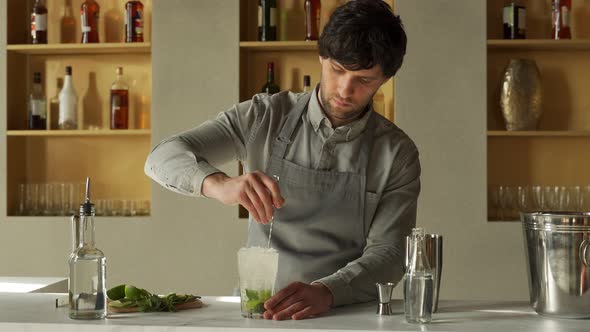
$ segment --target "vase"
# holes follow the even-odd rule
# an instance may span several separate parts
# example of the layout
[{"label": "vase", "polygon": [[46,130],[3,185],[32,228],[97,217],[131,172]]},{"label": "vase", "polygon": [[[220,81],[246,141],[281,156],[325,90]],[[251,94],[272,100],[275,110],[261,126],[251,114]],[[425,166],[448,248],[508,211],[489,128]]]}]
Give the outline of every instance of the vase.
[{"label": "vase", "polygon": [[542,92],[540,72],[536,64],[533,60],[523,59],[511,59],[504,72],[501,85],[500,104],[503,117],[506,125],[506,129],[510,131],[521,130],[535,130],[542,112]]}]

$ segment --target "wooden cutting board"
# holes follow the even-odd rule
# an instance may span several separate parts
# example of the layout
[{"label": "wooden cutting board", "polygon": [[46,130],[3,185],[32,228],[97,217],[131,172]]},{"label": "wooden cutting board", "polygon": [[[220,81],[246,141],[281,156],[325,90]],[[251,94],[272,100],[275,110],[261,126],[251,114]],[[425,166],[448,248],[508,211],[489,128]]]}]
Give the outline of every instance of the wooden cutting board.
[{"label": "wooden cutting board", "polygon": [[[175,306],[176,310],[184,310],[191,309],[200,308],[204,305],[203,304],[199,299],[195,299],[195,300],[176,305]],[[109,306],[108,307],[108,311],[114,313],[131,313],[140,312],[138,307],[120,308],[116,308]]]}]

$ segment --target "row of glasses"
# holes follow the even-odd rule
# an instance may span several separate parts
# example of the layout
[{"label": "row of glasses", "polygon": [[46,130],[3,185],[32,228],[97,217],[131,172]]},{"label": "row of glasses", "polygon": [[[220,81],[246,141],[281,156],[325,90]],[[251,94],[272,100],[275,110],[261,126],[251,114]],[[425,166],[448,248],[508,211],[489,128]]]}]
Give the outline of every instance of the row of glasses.
[{"label": "row of glasses", "polygon": [[[85,198],[85,183],[27,183],[18,185],[19,195],[17,214],[21,216],[70,216],[79,212],[79,207]],[[94,200],[96,216],[145,216],[150,215],[150,202],[147,200],[128,200],[106,199]]]},{"label": "row of glasses", "polygon": [[519,219],[519,212],[524,211],[590,211],[590,186],[544,186],[540,185],[522,186],[490,185],[488,188],[488,214],[491,220],[515,220]]},{"label": "row of glasses", "polygon": [[77,211],[79,204],[83,201],[84,193],[84,183],[27,183],[18,185],[19,196],[17,214],[23,216],[62,216],[71,215]]},{"label": "row of glasses", "polygon": [[96,216],[146,216],[150,215],[150,201],[146,200],[127,200],[105,199],[99,199],[94,202],[95,206]]}]

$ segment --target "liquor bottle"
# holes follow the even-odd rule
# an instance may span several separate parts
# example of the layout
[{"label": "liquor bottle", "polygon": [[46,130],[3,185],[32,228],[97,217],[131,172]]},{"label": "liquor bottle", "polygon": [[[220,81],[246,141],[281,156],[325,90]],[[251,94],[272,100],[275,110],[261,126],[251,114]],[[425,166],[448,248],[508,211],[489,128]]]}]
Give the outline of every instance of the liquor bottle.
[{"label": "liquor bottle", "polygon": [[28,129],[35,129],[33,130],[42,129],[46,129],[46,98],[43,92],[42,85],[41,76],[41,72],[34,72],[34,81],[32,93],[30,95],[29,100]]},{"label": "liquor bottle", "polygon": [[554,39],[571,39],[571,30],[570,26],[571,12],[571,0],[552,0],[552,35]]},{"label": "liquor bottle", "polygon": [[304,93],[311,92],[311,85],[310,76],[308,75],[304,75],[303,80],[303,91]]},{"label": "liquor bottle", "polygon": [[144,16],[143,10],[144,5],[139,1],[128,1],[125,6],[126,11],[125,18],[125,42],[144,42],[143,36]]},{"label": "liquor bottle", "polygon": [[95,209],[90,200],[90,178],[86,179],[86,197],[84,203],[80,205],[80,215],[73,218],[74,222],[78,223],[74,228],[79,232],[73,236],[78,236],[77,248],[72,252],[69,258],[69,317],[73,319],[104,319],[107,313],[106,306],[106,258],[102,251],[96,247],[94,234],[95,230],[94,223]]},{"label": "liquor bottle", "polygon": [[410,259],[408,265],[408,269],[404,277],[404,307],[406,322],[413,323],[422,324],[431,322],[434,302],[434,283],[433,272],[431,268],[426,255],[425,242],[425,234],[423,228],[413,228],[410,240]]},{"label": "liquor bottle", "polygon": [[267,65],[267,80],[266,84],[262,87],[261,92],[271,94],[278,93],[280,90],[279,86],[274,82],[274,63],[270,61]]},{"label": "liquor bottle", "polygon": [[99,19],[100,7],[96,1],[92,0],[85,0],[81,6],[81,24],[82,38],[81,43],[99,43]]},{"label": "liquor bottle", "polygon": [[258,0],[259,5],[258,10],[258,41],[277,41],[277,7],[276,0]]},{"label": "liquor bottle", "polygon": [[61,90],[63,87],[63,78],[57,78],[57,89],[56,94],[54,97],[50,99],[50,110],[49,114],[48,125],[50,129],[57,129],[59,128],[58,124],[59,114],[59,94]]},{"label": "liquor bottle", "polygon": [[128,103],[129,87],[123,79],[123,68],[119,66],[116,70],[117,76],[111,87],[110,94],[110,129],[128,129]]},{"label": "liquor bottle", "polygon": [[59,94],[59,116],[58,123],[59,129],[77,129],[77,113],[78,97],[73,85],[72,78],[72,67],[67,65],[66,70],[66,74],[64,80],[64,85],[62,89]]},{"label": "liquor bottle", "polygon": [[305,0],[304,3],[305,17],[306,35],[305,40],[308,41],[314,40],[318,40],[319,36],[319,30],[321,14],[321,5],[320,0]]},{"label": "liquor bottle", "polygon": [[30,27],[32,40],[32,44],[47,44],[47,19],[48,11],[44,3],[44,0],[35,0],[32,10],[31,15]]},{"label": "liquor bottle", "polygon": [[503,10],[503,39],[526,39],[526,8],[512,1],[504,7]]},{"label": "liquor bottle", "polygon": [[73,13],[72,0],[66,0],[65,2],[63,15],[60,22],[60,43],[76,43],[76,22]]}]

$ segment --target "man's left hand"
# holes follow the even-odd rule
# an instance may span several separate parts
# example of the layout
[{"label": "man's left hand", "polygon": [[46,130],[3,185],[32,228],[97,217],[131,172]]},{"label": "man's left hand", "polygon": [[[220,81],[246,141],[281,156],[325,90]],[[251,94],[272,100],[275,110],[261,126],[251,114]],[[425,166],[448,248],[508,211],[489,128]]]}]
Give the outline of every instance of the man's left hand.
[{"label": "man's left hand", "polygon": [[329,311],[333,300],[332,293],[327,287],[320,283],[308,284],[300,282],[294,282],[281,290],[267,301],[264,306],[266,310],[264,314],[265,319],[283,320],[287,319],[291,319],[295,320],[302,319]]}]

